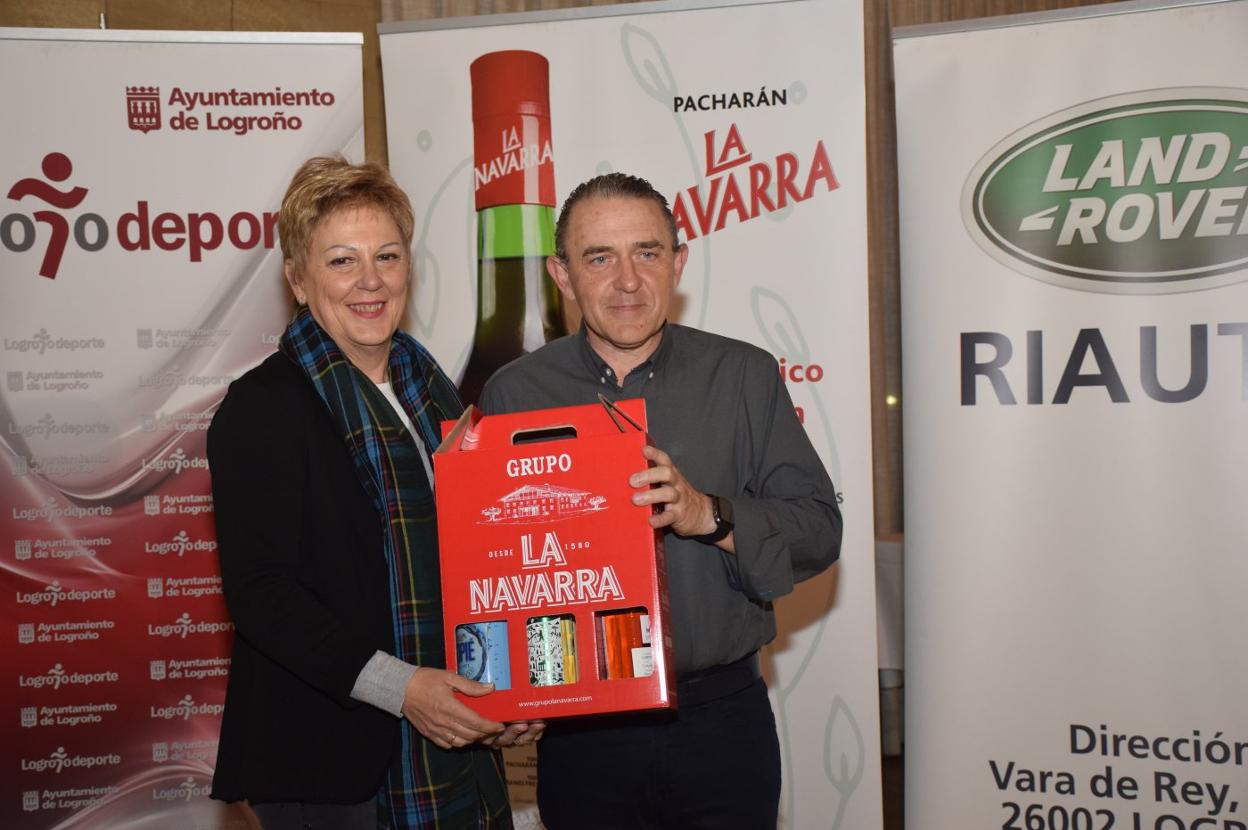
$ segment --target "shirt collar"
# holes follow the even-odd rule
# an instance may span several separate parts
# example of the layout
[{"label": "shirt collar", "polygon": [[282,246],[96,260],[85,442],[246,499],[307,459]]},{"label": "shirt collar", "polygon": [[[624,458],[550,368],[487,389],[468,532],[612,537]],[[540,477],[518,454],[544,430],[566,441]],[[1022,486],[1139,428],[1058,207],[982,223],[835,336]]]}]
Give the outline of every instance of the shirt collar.
[{"label": "shirt collar", "polygon": [[[619,384],[615,378],[614,371],[609,365],[593,348],[588,339],[588,329],[583,320],[577,336],[580,343],[582,357],[587,367],[601,379],[617,388]],[[665,323],[659,345],[649,358],[630,372],[629,377],[642,373],[651,374],[664,365],[672,349],[671,345],[676,327],[670,323]]]}]

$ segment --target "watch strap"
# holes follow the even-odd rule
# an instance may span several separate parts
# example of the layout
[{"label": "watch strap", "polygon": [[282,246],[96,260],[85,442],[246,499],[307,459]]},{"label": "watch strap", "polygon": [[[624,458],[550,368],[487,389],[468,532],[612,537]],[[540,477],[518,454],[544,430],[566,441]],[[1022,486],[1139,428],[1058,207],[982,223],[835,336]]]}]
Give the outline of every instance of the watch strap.
[{"label": "watch strap", "polygon": [[734,530],[734,524],[726,514],[723,502],[719,496],[714,494],[708,494],[711,501],[712,512],[716,527],[711,533],[690,537],[698,541],[709,544],[715,544],[728,536]]}]

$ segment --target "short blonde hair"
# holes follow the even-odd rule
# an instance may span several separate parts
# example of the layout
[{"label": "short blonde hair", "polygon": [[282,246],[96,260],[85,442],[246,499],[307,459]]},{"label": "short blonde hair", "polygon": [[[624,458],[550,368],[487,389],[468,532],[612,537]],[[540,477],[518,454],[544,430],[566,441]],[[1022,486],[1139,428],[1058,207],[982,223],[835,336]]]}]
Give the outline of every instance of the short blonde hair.
[{"label": "short blonde hair", "polygon": [[414,227],[414,215],[409,199],[385,168],[375,163],[351,164],[341,156],[321,156],[308,159],[294,175],[283,199],[279,215],[279,237],[283,257],[299,269],[303,267],[312,235],[317,226],[337,210],[348,207],[373,206],[388,214],[396,224],[405,250],[410,250]]}]

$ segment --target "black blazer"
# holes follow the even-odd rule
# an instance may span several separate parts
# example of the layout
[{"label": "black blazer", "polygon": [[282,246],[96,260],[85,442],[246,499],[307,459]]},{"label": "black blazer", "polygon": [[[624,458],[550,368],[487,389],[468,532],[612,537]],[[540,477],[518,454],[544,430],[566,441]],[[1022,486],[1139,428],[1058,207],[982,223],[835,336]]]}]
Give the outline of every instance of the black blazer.
[{"label": "black blazer", "polygon": [[376,650],[395,651],[380,517],[358,480],[350,456],[328,410],[302,371],[287,357],[277,352],[231,385],[208,431],[207,441],[225,598],[236,628],[212,797],[228,800],[359,803],[376,794],[398,748],[401,725],[395,716],[348,697],[359,673]]}]

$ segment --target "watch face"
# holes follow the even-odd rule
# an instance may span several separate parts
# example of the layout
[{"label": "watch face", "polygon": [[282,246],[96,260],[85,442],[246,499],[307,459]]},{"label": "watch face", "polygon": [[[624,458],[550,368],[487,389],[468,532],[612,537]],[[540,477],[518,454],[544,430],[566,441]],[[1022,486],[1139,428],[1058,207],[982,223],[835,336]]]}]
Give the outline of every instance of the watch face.
[{"label": "watch face", "polygon": [[729,500],[716,496],[715,499],[715,512],[717,524],[732,529],[734,522],[734,517],[732,504]]}]

